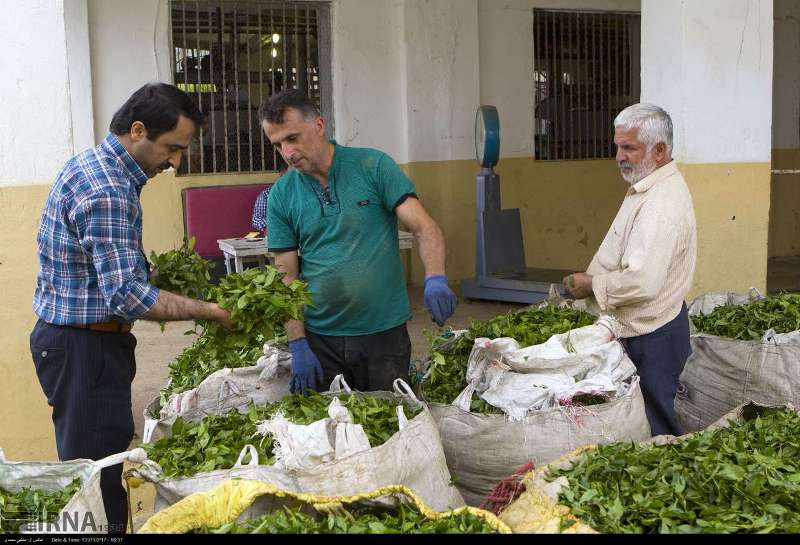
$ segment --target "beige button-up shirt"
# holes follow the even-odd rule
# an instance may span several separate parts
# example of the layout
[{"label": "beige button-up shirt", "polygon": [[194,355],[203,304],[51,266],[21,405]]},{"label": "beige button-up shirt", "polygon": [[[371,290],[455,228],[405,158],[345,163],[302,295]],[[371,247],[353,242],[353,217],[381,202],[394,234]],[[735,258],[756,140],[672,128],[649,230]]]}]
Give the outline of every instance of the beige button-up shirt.
[{"label": "beige button-up shirt", "polygon": [[610,314],[619,322],[616,333],[620,337],[631,337],[650,333],[677,317],[692,282],[696,259],[696,225],[691,194],[674,160],[633,185],[629,190],[611,227],[586,272],[593,277],[593,297],[587,298],[587,307],[594,311]]}]

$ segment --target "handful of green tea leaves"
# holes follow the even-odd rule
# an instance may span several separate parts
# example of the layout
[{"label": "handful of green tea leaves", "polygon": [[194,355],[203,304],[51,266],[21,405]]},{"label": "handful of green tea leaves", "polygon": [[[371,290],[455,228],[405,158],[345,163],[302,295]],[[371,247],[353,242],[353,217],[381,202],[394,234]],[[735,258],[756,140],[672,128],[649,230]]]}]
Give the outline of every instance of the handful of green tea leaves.
[{"label": "handful of green tea leaves", "polygon": [[[521,346],[530,346],[543,343],[553,335],[558,334],[594,323],[595,317],[586,312],[548,305],[542,308],[527,308],[521,311],[507,313],[485,321],[473,321],[465,334],[453,340],[445,349],[441,347],[449,339],[442,337],[435,337],[430,340],[431,364],[421,386],[422,393],[427,401],[446,404],[452,403],[466,386],[466,373],[468,360],[476,338],[488,338],[511,337],[518,341]],[[484,414],[503,414],[500,410],[474,396],[471,403],[471,411]]]},{"label": "handful of green tea leaves", "polygon": [[53,522],[60,511],[66,506],[69,501],[81,488],[81,482],[79,478],[74,480],[62,490],[52,491],[35,490],[31,488],[24,488],[14,494],[0,487],[0,533],[17,533],[21,526],[33,522]]},{"label": "handful of green tea leaves", "polygon": [[247,269],[240,273],[229,274],[222,278],[217,286],[212,287],[209,291],[209,299],[231,313],[231,318],[238,328],[233,331],[227,331],[215,322],[205,323],[206,330],[212,335],[223,337],[234,335],[243,338],[249,338],[254,334],[261,334],[268,338],[281,334],[285,323],[291,319],[302,319],[303,307],[313,304],[306,284],[297,278],[288,285],[283,282],[284,273],[273,266],[269,266]]},{"label": "handful of green tea leaves", "polygon": [[[332,398],[312,391],[309,395],[289,394],[278,402],[261,406],[251,405],[245,415],[233,409],[226,414],[208,416],[198,422],[189,422],[178,417],[172,427],[172,435],[154,443],[142,445],[150,458],[160,465],[165,475],[169,477],[192,475],[197,473],[232,467],[245,445],[256,443],[259,456],[259,464],[271,465],[274,461],[272,437],[254,438],[257,422],[270,418],[280,411],[292,423],[307,425],[328,417],[327,410]],[[399,430],[399,423],[396,412],[397,400],[358,394],[342,394],[337,396],[353,417],[353,423],[362,425],[372,447],[380,446]],[[422,411],[403,402],[406,418],[411,419]]]},{"label": "handful of green tea leaves", "polygon": [[182,246],[176,250],[171,250],[161,254],[151,252],[150,261],[157,273],[152,277],[151,282],[154,286],[184,296],[204,300],[210,286],[210,273],[213,268],[212,262],[201,257],[194,249],[196,240],[193,236],[190,240],[184,239]]},{"label": "handful of green tea leaves", "polygon": [[760,340],[766,331],[772,329],[777,333],[785,333],[800,330],[800,294],[782,294],[777,296],[769,297],[743,305],[735,305],[729,304],[717,306],[711,313],[696,315],[691,318],[696,330],[700,332],[734,339],[747,340]]},{"label": "handful of green tea leaves", "polygon": [[570,483],[560,491],[559,502],[569,507],[574,515],[597,530],[610,533],[800,533],[800,443],[797,438],[800,427],[800,415],[791,411],[765,411],[762,415],[746,421],[737,421],[727,428],[701,432],[670,445],[646,446],[629,443],[614,443],[590,450],[572,469],[553,471],[548,478],[566,477]]},{"label": "handful of green tea leaves", "polygon": [[450,516],[434,519],[427,518],[415,505],[402,503],[396,507],[359,506],[355,508],[346,508],[343,513],[309,514],[299,507],[284,507],[279,510],[245,522],[232,522],[216,528],[202,527],[197,533],[234,534],[402,534],[410,533],[429,534],[480,534],[497,533],[484,519],[465,510]]}]

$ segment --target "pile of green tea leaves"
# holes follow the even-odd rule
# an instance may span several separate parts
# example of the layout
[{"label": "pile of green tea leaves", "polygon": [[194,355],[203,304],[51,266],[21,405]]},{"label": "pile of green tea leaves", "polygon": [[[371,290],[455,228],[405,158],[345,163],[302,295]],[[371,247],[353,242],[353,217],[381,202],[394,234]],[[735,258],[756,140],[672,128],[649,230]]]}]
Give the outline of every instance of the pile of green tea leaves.
[{"label": "pile of green tea leaves", "polygon": [[193,388],[213,372],[225,368],[234,368],[254,365],[262,353],[264,342],[278,342],[285,334],[285,324],[288,320],[302,318],[303,306],[311,304],[310,294],[305,283],[297,279],[287,286],[282,280],[284,274],[272,266],[249,269],[223,277],[218,285],[209,289],[208,298],[231,312],[231,318],[237,325],[236,330],[228,331],[216,322],[198,322],[203,328],[197,340],[183,351],[170,365],[169,384],[160,394],[162,407],[173,394]]},{"label": "pile of green tea leaves", "polygon": [[72,481],[68,486],[61,490],[55,491],[34,490],[30,488],[23,488],[18,492],[12,493],[0,487],[0,534],[7,533],[18,533],[21,526],[34,522],[40,522],[45,523],[54,522],[58,514],[81,488],[81,482],[79,478]]},{"label": "pile of green tea leaves", "polygon": [[171,250],[161,254],[151,252],[150,261],[156,273],[151,279],[151,283],[158,288],[181,295],[198,299],[204,299],[210,287],[211,273],[213,269],[213,263],[201,257],[194,249],[196,240],[193,236],[190,240],[184,239],[182,246],[176,250]]},{"label": "pile of green tea leaves", "polygon": [[284,507],[279,510],[245,522],[232,522],[217,528],[203,527],[195,533],[234,534],[404,534],[408,533],[431,534],[481,534],[498,533],[484,519],[467,511],[463,511],[444,518],[436,519],[429,519],[415,506],[403,503],[395,508],[375,507],[358,507],[341,514],[328,513],[324,515],[314,516],[305,513],[299,508]]},{"label": "pile of green tea leaves", "polygon": [[570,508],[574,515],[598,531],[612,533],[800,533],[800,443],[797,438],[800,427],[800,415],[790,411],[765,411],[762,415],[746,421],[739,421],[727,428],[702,432],[674,444],[658,446],[641,446],[630,443],[614,443],[589,451],[572,469],[555,471],[548,478],[566,477],[570,483],[560,491],[559,501]]},{"label": "pile of green tea leaves", "polygon": [[[169,384],[160,391],[160,405],[165,406],[171,395],[197,387],[203,380],[213,373],[224,368],[240,368],[254,365],[263,352],[263,345],[268,341],[273,344],[281,343],[285,344],[285,335],[269,339],[262,334],[254,334],[249,340],[236,336],[217,338],[207,334],[201,334],[194,343],[185,349],[181,353],[174,361],[169,364]],[[283,328],[275,327],[276,332],[282,332]]]},{"label": "pile of green tea leaves", "polygon": [[[522,346],[532,346],[547,341],[551,336],[594,323],[596,318],[587,312],[548,305],[542,308],[529,307],[521,311],[507,313],[485,321],[473,321],[466,333],[453,340],[440,336],[430,339],[431,365],[421,385],[422,394],[427,401],[446,404],[451,404],[466,386],[465,378],[469,356],[472,350],[476,338],[489,338],[512,337]],[[474,395],[470,406],[472,412],[484,414],[502,414],[501,410],[490,405]]]},{"label": "pile of green tea leaves", "polygon": [[[198,422],[189,422],[178,417],[172,427],[172,435],[153,443],[142,445],[149,457],[161,466],[164,474],[169,477],[184,476],[232,467],[246,444],[256,444],[259,455],[259,464],[270,465],[274,463],[272,436],[254,438],[257,422],[270,418],[280,411],[290,421],[297,424],[306,425],[328,417],[327,410],[332,398],[311,391],[309,395],[288,394],[278,402],[262,406],[250,405],[247,413],[242,414],[234,409],[223,415],[210,415]],[[372,447],[382,445],[398,431],[400,425],[395,411],[399,401],[366,395],[342,394],[337,396],[353,417],[353,423],[362,425]],[[420,412],[421,408],[414,408],[403,402],[405,415],[410,420]]]},{"label": "pile of green tea leaves", "polygon": [[800,294],[781,294],[752,302],[744,305],[737,305],[729,304],[718,306],[711,313],[693,316],[692,321],[697,331],[704,333],[735,339],[746,340],[760,340],[766,331],[772,329],[777,333],[785,333],[800,330]]}]

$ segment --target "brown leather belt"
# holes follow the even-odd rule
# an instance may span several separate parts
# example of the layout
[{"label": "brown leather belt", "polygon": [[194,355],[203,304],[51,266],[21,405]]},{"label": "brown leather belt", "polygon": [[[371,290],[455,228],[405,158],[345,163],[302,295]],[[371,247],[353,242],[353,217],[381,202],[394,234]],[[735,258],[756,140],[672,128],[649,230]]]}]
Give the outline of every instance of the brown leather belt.
[{"label": "brown leather belt", "polygon": [[120,333],[126,333],[130,331],[132,327],[132,324],[128,322],[123,322],[109,321],[109,322],[86,324],[70,324],[70,327],[93,330],[94,331]]}]

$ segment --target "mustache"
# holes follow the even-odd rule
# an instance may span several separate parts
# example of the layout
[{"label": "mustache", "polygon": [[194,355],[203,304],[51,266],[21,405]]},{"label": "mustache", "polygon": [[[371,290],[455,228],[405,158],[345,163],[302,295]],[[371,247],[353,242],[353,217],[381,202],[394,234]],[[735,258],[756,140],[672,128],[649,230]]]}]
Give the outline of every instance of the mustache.
[{"label": "mustache", "polygon": [[634,166],[631,162],[625,161],[623,161],[618,163],[620,169],[625,168],[634,168]]}]

